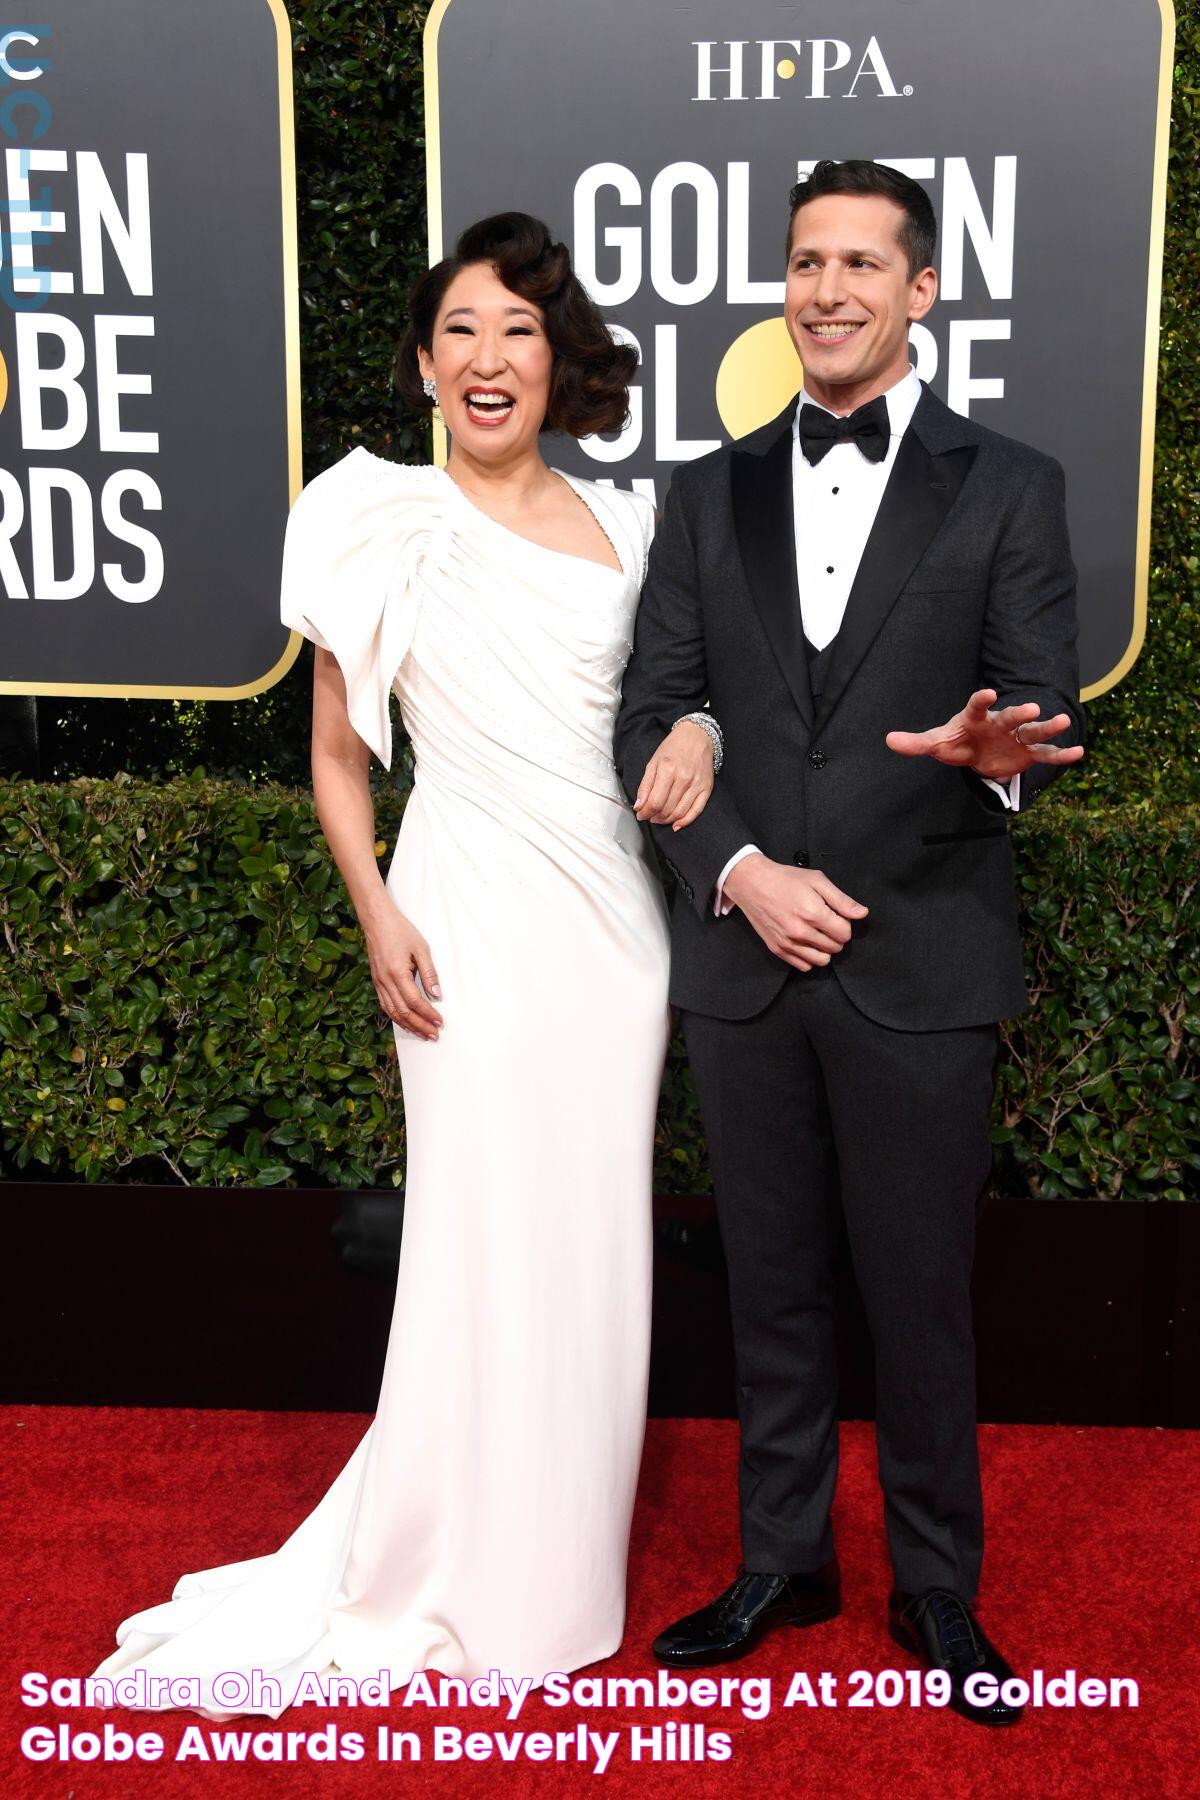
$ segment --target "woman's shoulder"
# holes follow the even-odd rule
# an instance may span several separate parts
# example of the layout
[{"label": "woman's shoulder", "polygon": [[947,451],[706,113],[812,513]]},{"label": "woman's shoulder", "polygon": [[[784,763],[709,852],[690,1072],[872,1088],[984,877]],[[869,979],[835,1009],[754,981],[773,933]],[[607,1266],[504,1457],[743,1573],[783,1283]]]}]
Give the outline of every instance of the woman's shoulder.
[{"label": "woman's shoulder", "polygon": [[388,706],[391,684],[411,641],[420,600],[415,577],[447,514],[447,476],[433,465],[395,464],[358,446],[315,476],[301,491],[288,513],[283,549],[280,597],[280,620],[335,656],[345,680],[349,720],[386,767],[390,765],[391,735]]},{"label": "woman's shoulder", "polygon": [[635,490],[619,488],[611,482],[590,480],[586,478],[573,476],[572,480],[587,491],[587,496],[602,513],[605,509],[619,517],[633,536],[646,546],[653,534],[656,516],[654,501]]},{"label": "woman's shoulder", "polygon": [[624,499],[630,504],[644,531],[652,531],[656,516],[656,509],[652,499],[636,490],[622,490]]},{"label": "woman's shoulder", "polygon": [[593,481],[572,476],[586,492],[586,496],[601,519],[607,518],[624,536],[627,548],[626,561],[634,572],[639,588],[645,578],[648,553],[655,526],[655,509],[652,501],[637,491],[619,488],[610,482]]},{"label": "woman's shoulder", "polygon": [[592,495],[615,506],[628,508],[640,518],[649,515],[652,519],[654,512],[653,502],[637,491],[618,487],[612,480],[596,480],[572,474],[571,480],[587,490]]},{"label": "woman's shoulder", "polygon": [[306,483],[296,504],[303,500],[308,511],[326,504],[341,505],[348,499],[389,495],[418,499],[444,496],[445,472],[435,465],[399,463],[377,455],[360,445],[345,454]]}]

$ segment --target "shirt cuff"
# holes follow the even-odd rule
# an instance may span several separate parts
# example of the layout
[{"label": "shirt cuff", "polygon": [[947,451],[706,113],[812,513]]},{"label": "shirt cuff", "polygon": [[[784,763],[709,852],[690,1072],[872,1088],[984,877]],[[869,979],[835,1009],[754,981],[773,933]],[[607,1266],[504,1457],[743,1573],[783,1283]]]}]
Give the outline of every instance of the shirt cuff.
[{"label": "shirt cuff", "polygon": [[1020,773],[1016,772],[1006,784],[993,778],[981,777],[990,788],[997,793],[1007,809],[1014,811],[1019,810],[1020,800]]},{"label": "shirt cuff", "polygon": [[744,846],[731,857],[724,866],[716,883],[714,899],[714,913],[718,916],[723,916],[733,909],[733,901],[723,898],[723,886],[731,870],[742,860],[749,855],[759,853],[758,846],[752,843]]}]

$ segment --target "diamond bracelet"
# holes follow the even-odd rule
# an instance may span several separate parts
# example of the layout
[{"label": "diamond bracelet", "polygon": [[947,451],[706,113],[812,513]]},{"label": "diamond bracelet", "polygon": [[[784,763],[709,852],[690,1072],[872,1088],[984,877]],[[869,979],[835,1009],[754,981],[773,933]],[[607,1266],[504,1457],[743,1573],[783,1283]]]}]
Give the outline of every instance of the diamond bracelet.
[{"label": "diamond bracelet", "polygon": [[691,722],[700,726],[709,737],[713,747],[713,769],[714,777],[720,769],[723,759],[723,736],[719,724],[709,713],[701,711],[687,714],[674,721],[675,725],[685,722]]}]

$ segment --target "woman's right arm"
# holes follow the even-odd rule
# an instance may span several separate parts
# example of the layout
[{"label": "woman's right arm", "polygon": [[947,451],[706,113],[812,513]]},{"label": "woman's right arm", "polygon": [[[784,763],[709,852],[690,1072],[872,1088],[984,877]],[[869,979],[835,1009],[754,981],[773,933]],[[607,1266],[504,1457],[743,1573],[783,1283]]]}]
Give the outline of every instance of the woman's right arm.
[{"label": "woman's right arm", "polygon": [[375,854],[375,820],[369,782],[370,749],[349,721],[345,683],[335,656],[320,646],[315,647],[311,758],[314,799],[319,822],[344,880],[366,941],[372,978],[384,1013],[403,1029],[435,1042],[444,1020],[421,992],[415,978],[418,973],[426,991],[440,999],[440,988],[428,944],[389,896]]}]

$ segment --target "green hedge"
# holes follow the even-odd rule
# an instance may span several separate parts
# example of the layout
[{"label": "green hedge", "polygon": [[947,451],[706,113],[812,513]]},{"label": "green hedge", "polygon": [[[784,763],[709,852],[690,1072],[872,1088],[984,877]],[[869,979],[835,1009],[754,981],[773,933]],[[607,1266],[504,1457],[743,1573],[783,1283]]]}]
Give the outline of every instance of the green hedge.
[{"label": "green hedge", "polygon": [[[9,953],[0,964],[0,1175],[88,1180],[172,1180],[203,1184],[380,1186],[403,1180],[404,1126],[392,1032],[378,1007],[355,917],[305,791],[191,778],[164,785],[128,780],[0,784],[0,913]],[[1138,807],[1092,814],[1062,806],[1035,808],[1015,829],[1026,945],[1036,1006],[1010,1025],[996,1106],[997,1185],[1006,1192],[1184,1199],[1200,1190],[1200,959],[1196,923],[1200,814]],[[703,1192],[709,1183],[693,1090],[677,1036],[662,1091],[656,1183],[660,1192]],[[376,807],[380,858],[392,848],[403,801],[385,793]]]},{"label": "green hedge", "polygon": [[[403,296],[425,259],[424,158],[421,35],[426,6],[386,0],[289,0],[294,52],[305,474],[308,479],[357,442],[404,460],[428,459],[426,422],[398,412],[389,383],[389,360],[403,321]],[[1141,659],[1117,689],[1093,702],[1090,757],[1046,802],[1057,807],[1072,793],[1098,805],[1151,796],[1167,804],[1200,803],[1200,763],[1193,751],[1200,677],[1200,613],[1193,520],[1200,470],[1200,11],[1194,0],[1177,5],[1177,51],[1166,228],[1148,633]],[[47,776],[109,775],[124,767],[165,774],[197,767],[257,779],[306,781],[311,652],[306,648],[286,678],[267,694],[239,703],[46,699],[39,703],[45,734]]]}]

